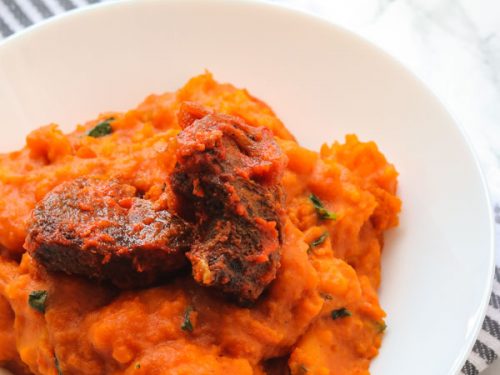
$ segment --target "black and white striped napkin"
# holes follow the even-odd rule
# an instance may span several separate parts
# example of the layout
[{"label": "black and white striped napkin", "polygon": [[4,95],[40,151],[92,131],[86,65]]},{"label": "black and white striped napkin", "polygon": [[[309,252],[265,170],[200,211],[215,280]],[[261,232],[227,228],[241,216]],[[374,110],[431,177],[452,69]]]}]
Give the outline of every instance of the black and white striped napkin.
[{"label": "black and white striped napkin", "polygon": [[[91,4],[97,3],[106,0],[0,0],[0,41],[19,31],[36,23],[60,13]],[[486,317],[482,325],[482,329],[470,355],[461,372],[466,375],[477,375],[491,364],[497,358],[500,351],[500,267],[496,268],[493,290]],[[497,237],[497,242],[500,246],[500,205],[496,205],[494,210],[495,214]]]},{"label": "black and white striped napkin", "polygon": [[0,0],[0,39],[5,38],[22,29],[30,26],[42,20],[53,16],[57,14],[90,4],[97,3],[102,0]]}]

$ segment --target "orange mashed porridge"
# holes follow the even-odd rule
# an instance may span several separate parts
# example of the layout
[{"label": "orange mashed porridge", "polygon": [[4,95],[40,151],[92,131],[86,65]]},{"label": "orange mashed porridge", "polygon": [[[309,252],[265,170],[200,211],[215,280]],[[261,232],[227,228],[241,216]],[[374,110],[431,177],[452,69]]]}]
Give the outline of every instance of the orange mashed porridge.
[{"label": "orange mashed porridge", "polygon": [[[397,225],[401,201],[396,197],[397,173],[373,142],[361,143],[355,135],[348,135],[343,143],[324,144],[318,153],[301,147],[269,107],[244,90],[217,82],[207,73],[192,79],[177,92],[150,96],[135,109],[122,113],[105,113],[66,135],[54,124],[37,129],[27,136],[26,146],[21,150],[0,156],[0,364],[15,374],[219,374],[368,375],[370,362],[378,353],[385,327],[384,312],[379,304],[376,291],[380,283],[380,262],[384,231]],[[26,221],[35,205],[53,188],[76,177],[90,175],[108,179],[117,178],[154,198],[158,196],[175,163],[175,136],[180,131],[176,114],[184,101],[195,102],[219,112],[241,117],[250,125],[269,127],[289,161],[282,181],[286,194],[286,216],[280,266],[276,279],[253,307],[241,307],[209,293],[186,275],[181,275],[162,285],[145,289],[123,291],[79,277],[47,272],[24,253],[23,245],[26,235]],[[30,293],[37,290],[47,291],[46,311],[42,314],[27,303]],[[98,138],[87,136],[88,130],[112,116],[112,134]],[[335,213],[336,219],[321,218],[311,200],[311,194],[317,197],[326,210]],[[182,329],[188,307],[193,307],[189,315],[192,330]]]}]

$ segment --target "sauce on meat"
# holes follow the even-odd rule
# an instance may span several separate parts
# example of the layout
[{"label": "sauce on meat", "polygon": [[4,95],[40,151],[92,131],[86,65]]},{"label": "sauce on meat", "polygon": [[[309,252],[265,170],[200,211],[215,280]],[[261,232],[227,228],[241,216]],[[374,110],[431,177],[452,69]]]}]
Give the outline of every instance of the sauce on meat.
[{"label": "sauce on meat", "polygon": [[183,130],[177,135],[177,162],[170,179],[171,188],[176,197],[179,212],[188,211],[188,217],[194,217],[196,222],[195,229],[196,237],[187,256],[192,265],[192,274],[199,284],[217,289],[231,296],[242,305],[249,305],[255,302],[270,283],[275,279],[280,263],[280,256],[283,237],[284,196],[281,181],[287,160],[268,128],[250,126],[236,116],[208,113],[195,120],[201,109],[197,106],[184,104],[179,113]]}]

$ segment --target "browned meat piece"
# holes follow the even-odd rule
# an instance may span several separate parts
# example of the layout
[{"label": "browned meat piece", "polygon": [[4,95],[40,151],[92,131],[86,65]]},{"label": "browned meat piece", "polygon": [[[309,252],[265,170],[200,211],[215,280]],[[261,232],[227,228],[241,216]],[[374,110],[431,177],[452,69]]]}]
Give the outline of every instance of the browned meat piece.
[{"label": "browned meat piece", "polygon": [[184,220],[164,210],[154,211],[152,202],[136,197],[136,191],[133,186],[87,178],[81,178],[61,185],[47,195],[35,208],[31,217],[25,247],[33,258],[50,270],[63,271],[69,274],[85,275],[98,280],[109,280],[119,287],[125,288],[149,285],[168,273],[183,267],[187,263],[184,253],[189,249],[191,228]]},{"label": "browned meat piece", "polygon": [[268,129],[249,126],[238,118],[226,115],[212,114],[195,105],[185,104],[179,113],[179,121],[184,130],[178,134],[177,164],[171,178],[171,186],[178,199],[178,211],[197,224],[198,236],[187,256],[192,264],[194,278],[200,284],[213,287],[235,298],[239,303],[247,304],[255,301],[274,278],[280,263],[280,247],[282,243],[282,210],[283,194],[280,182],[287,160]]}]

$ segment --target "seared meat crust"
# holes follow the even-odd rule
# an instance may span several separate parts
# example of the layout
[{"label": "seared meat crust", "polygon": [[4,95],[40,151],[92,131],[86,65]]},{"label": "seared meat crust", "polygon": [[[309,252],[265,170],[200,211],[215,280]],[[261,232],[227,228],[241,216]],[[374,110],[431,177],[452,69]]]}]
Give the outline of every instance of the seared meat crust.
[{"label": "seared meat crust", "polygon": [[178,198],[177,210],[185,217],[196,222],[198,234],[190,251],[186,254],[192,265],[193,276],[199,284],[215,288],[231,296],[242,304],[254,303],[267,286],[275,277],[279,264],[282,239],[283,192],[280,182],[287,160],[268,129],[249,126],[240,119],[232,116],[213,114],[195,105],[185,103],[179,114],[179,121],[184,130],[178,134],[177,164],[171,178],[171,188]]},{"label": "seared meat crust", "polygon": [[25,247],[33,258],[50,270],[63,271],[69,274],[85,275],[98,280],[109,280],[118,287],[125,288],[146,286],[155,282],[161,277],[186,265],[185,253],[189,248],[192,230],[190,225],[180,218],[164,210],[154,211],[153,202],[136,197],[136,191],[134,187],[113,181],[105,181],[89,178],[80,178],[60,185],[50,192],[42,201],[38,203],[31,216]]}]

